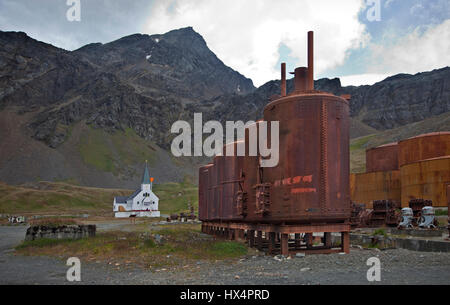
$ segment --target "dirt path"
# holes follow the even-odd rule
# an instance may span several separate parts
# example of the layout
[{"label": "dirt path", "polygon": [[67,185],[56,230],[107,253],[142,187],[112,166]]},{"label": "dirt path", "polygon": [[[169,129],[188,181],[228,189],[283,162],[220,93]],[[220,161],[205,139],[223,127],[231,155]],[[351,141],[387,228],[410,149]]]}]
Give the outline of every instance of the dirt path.
[{"label": "dirt path", "polygon": [[[366,274],[369,267],[366,263],[369,257],[378,257],[381,262],[381,284],[450,284],[450,253],[434,253],[416,252],[400,249],[382,251],[353,249],[349,255],[334,254],[330,255],[312,255],[304,257],[295,257],[289,260],[277,261],[273,257],[261,255],[251,256],[238,260],[223,262],[211,262],[199,261],[187,269],[180,268],[174,271],[165,271],[153,272],[143,269],[120,269],[104,263],[90,263],[82,262],[81,273],[82,280],[80,284],[229,284],[233,285],[246,284],[369,284],[366,278]],[[26,226],[12,227],[0,226],[0,284],[72,284],[66,281],[66,272],[68,268],[64,260],[46,257],[30,257],[15,255],[12,249],[25,237]],[[116,225],[107,226],[103,225],[101,229],[118,229]]]}]

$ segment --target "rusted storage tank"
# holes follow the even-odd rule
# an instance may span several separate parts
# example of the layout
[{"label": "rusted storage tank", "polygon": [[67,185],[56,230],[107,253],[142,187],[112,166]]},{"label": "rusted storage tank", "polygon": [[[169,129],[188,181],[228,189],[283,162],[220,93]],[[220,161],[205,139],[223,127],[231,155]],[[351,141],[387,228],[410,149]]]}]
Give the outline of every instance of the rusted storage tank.
[{"label": "rusted storage tank", "polygon": [[399,165],[400,167],[406,164],[409,164],[418,161],[423,160],[450,155],[450,132],[434,132],[413,137],[405,140],[399,141]]},{"label": "rusted storage tank", "polygon": [[[349,130],[350,122],[348,101],[332,94],[314,90],[314,83],[312,77],[312,32],[308,32],[308,68],[303,67],[295,69],[295,90],[287,96],[283,96],[267,105],[264,109],[264,120],[268,122],[279,121],[279,162],[276,167],[268,168],[263,168],[261,182],[256,191],[259,198],[269,191],[270,195],[267,206],[258,208],[264,216],[264,221],[270,222],[301,223],[326,222],[342,222],[349,220],[351,211],[349,184]],[[268,142],[270,147],[271,140],[269,135]]]},{"label": "rusted storage tank", "polygon": [[[242,186],[243,164],[244,158],[242,154],[240,156],[237,154],[239,145],[245,150],[244,141],[236,141],[223,146],[223,175],[221,175],[219,183],[221,184],[222,193],[221,212],[220,217],[222,221],[235,221],[242,220],[243,216],[239,209],[237,204],[238,200],[239,192],[242,191]],[[227,148],[232,146],[235,152],[230,157],[227,153]]]},{"label": "rusted storage tank", "polygon": [[443,207],[447,206],[446,193],[446,188],[450,180],[450,155],[442,157],[419,161],[404,165],[401,168],[401,197],[402,207],[407,207],[411,199],[420,199],[431,200],[434,207]]},{"label": "rusted storage tank", "polygon": [[447,197],[448,213],[448,228],[447,226],[449,233],[449,238],[450,236],[450,184],[448,185],[447,186]]},{"label": "rusted storage tank", "polygon": [[212,222],[215,218],[216,220],[217,202],[218,198],[217,193],[217,166],[215,160],[213,160],[213,166],[210,168],[209,173],[209,184],[208,191],[209,189],[208,203],[209,203],[207,207],[208,215],[208,220]]},{"label": "rusted storage tank", "polygon": [[[255,187],[258,182],[259,184],[258,176],[259,178],[259,170],[258,141],[259,125],[262,121],[261,119],[248,127],[245,131],[245,155],[243,163],[243,191],[238,201],[238,205],[242,206],[242,213],[244,216],[246,221],[253,222],[262,221],[262,215],[256,213],[256,194]],[[253,141],[253,145],[250,144],[251,140]]]},{"label": "rusted storage tank", "polygon": [[364,203],[367,208],[372,208],[372,202],[376,200],[389,200],[397,202],[401,202],[401,191],[400,170],[394,171],[381,171],[369,173],[352,173],[350,176],[350,192],[351,200],[354,202]]},{"label": "rusted storage tank", "polygon": [[203,221],[207,221],[208,219],[208,205],[210,174],[210,170],[213,165],[212,164],[208,164],[199,168],[199,220]]},{"label": "rusted storage tank", "polygon": [[366,172],[389,171],[399,170],[398,156],[399,146],[397,142],[387,144],[372,148],[366,150]]},{"label": "rusted storage tank", "polygon": [[212,177],[213,201],[209,203],[212,205],[210,216],[211,220],[221,220],[222,216],[223,192],[223,188],[222,181],[224,181],[224,174],[225,157],[221,155],[216,155],[213,162],[214,166],[214,169],[212,173]]}]

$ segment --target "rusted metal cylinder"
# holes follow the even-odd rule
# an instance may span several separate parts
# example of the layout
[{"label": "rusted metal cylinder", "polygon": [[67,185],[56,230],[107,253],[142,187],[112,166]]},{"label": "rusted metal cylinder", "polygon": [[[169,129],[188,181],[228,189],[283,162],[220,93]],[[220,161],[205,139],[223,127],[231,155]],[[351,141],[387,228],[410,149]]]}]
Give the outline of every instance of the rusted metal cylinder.
[{"label": "rusted metal cylinder", "polygon": [[425,134],[410,138],[405,140],[399,141],[399,165],[400,167],[404,165],[412,163],[417,161],[450,155],[450,132],[437,132],[433,133]]},{"label": "rusted metal cylinder", "polygon": [[450,181],[450,154],[448,156],[419,161],[404,165],[401,168],[401,199],[402,207],[408,207],[410,199],[420,199],[431,200],[434,207],[443,207],[447,206],[446,189],[447,185]]},{"label": "rusted metal cylinder", "polygon": [[294,80],[295,89],[294,93],[298,94],[307,90],[308,90],[308,69],[305,67],[299,67],[298,69],[297,67],[293,73],[295,75]]},{"label": "rusted metal cylinder", "polygon": [[399,170],[398,156],[399,150],[399,146],[397,142],[395,142],[366,150],[366,172],[389,171]]},{"label": "rusted metal cylinder", "polygon": [[286,90],[286,63],[281,63],[281,96],[285,97],[287,93]]},{"label": "rusted metal cylinder", "polygon": [[203,166],[199,168],[199,172],[198,193],[199,214],[199,220],[204,221],[206,220],[206,212],[205,212],[207,208],[207,200],[205,199],[206,195],[207,187],[206,188],[207,181],[205,181],[206,175],[207,175],[207,171],[206,166]]},{"label": "rusted metal cylinder", "polygon": [[245,131],[245,155],[243,163],[243,203],[243,209],[245,213],[245,217],[246,221],[254,222],[262,220],[262,215],[256,214],[256,197],[255,186],[258,182],[259,175],[258,170],[259,159],[258,155],[259,151],[258,145],[259,145],[258,141],[259,125],[262,121],[257,121],[256,123],[249,126]]},{"label": "rusted metal cylinder", "polygon": [[308,70],[307,68],[308,77],[307,75],[308,90],[314,90],[314,35],[313,31],[309,31],[308,34]]},{"label": "rusted metal cylinder", "polygon": [[222,219],[222,213],[224,200],[223,193],[223,186],[222,181],[224,181],[225,171],[225,156],[219,155],[214,157],[214,167],[213,176],[214,176],[212,180],[214,188],[214,202],[211,203],[213,207],[212,214],[212,220],[218,220]]},{"label": "rusted metal cylinder", "polygon": [[[220,218],[224,221],[234,221],[243,219],[243,214],[241,202],[237,202],[242,191],[242,177],[244,156],[238,156],[238,146],[241,145],[244,147],[244,141],[238,141],[225,145],[223,148],[223,175],[221,175],[219,183],[221,184],[222,192],[222,201]],[[234,147],[234,155],[228,157],[227,148],[231,146]]]},{"label": "rusted metal cylinder", "polygon": [[342,222],[350,218],[349,163],[349,130],[350,122],[348,101],[328,93],[312,92],[313,93],[294,94],[277,100],[267,105],[264,110],[264,120],[269,122],[274,121],[279,121],[279,163],[277,167],[263,169],[263,182],[270,182],[270,207],[265,220],[273,222],[278,221],[287,221],[299,223],[324,222]]},{"label": "rusted metal cylinder", "polygon": [[448,213],[448,223],[449,239],[450,237],[450,184],[448,185],[447,186],[447,192],[446,190],[447,197]]}]

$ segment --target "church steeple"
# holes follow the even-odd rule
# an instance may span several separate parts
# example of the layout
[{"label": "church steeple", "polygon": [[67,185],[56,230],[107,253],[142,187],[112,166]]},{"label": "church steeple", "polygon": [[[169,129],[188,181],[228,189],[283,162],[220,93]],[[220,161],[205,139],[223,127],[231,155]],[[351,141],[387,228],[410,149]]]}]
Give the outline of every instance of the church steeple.
[{"label": "church steeple", "polygon": [[152,183],[150,181],[150,177],[149,173],[147,160],[146,159],[145,167],[143,175],[141,184],[148,184]]}]

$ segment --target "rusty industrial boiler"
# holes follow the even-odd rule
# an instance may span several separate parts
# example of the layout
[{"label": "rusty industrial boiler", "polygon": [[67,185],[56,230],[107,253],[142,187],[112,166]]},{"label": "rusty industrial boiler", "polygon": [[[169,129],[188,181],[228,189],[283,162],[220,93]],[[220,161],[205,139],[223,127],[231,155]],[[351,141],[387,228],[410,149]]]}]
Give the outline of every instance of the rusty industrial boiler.
[{"label": "rusty industrial boiler", "polygon": [[[295,68],[294,75],[295,89],[287,95],[286,88],[286,65],[281,65],[281,92],[279,96],[272,97],[270,102],[264,109],[263,121],[267,122],[269,131],[271,122],[279,121],[279,161],[276,167],[261,167],[262,156],[258,150],[252,151],[249,141],[255,138],[261,121],[246,129],[244,141],[229,143],[236,149],[240,144],[244,148],[245,156],[226,156],[224,146],[222,155],[214,156],[213,163],[199,168],[199,214],[203,232],[233,238],[246,238],[251,246],[255,245],[261,248],[266,246],[271,253],[281,252],[284,256],[293,251],[318,253],[349,252],[350,212],[351,214],[349,179],[349,130],[350,124],[348,99],[314,89],[313,72],[313,32],[308,32],[308,67]],[[331,233],[341,233],[341,242],[336,249],[331,242]],[[320,245],[313,245],[313,240],[321,239]],[[269,133],[267,141],[270,148],[272,140]]]}]

